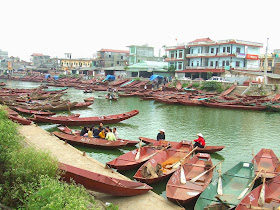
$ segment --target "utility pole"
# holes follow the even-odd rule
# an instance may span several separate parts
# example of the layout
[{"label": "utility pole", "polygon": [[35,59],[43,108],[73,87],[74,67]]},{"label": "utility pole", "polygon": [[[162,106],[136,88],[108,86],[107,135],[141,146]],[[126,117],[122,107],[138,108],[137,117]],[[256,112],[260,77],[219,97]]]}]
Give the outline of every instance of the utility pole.
[{"label": "utility pole", "polygon": [[267,63],[268,65],[267,58],[268,46],[268,42],[269,38],[267,38],[267,43],[265,56],[264,67],[264,84],[267,84]]}]

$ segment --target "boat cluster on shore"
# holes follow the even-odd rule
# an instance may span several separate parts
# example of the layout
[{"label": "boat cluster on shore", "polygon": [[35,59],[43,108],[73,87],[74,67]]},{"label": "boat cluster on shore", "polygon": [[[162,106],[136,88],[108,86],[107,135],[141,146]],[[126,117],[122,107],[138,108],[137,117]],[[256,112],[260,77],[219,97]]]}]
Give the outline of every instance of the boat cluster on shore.
[{"label": "boat cluster on shore", "polygon": [[[89,189],[117,196],[126,196],[139,195],[147,192],[153,188],[149,185],[169,178],[166,187],[166,195],[169,200],[180,205],[188,205],[188,203],[197,200],[194,209],[230,208],[243,209],[253,209],[278,208],[280,201],[280,175],[280,163],[278,158],[271,149],[263,149],[249,162],[242,162],[238,163],[222,175],[221,168],[217,179],[213,179],[214,169],[223,163],[213,164],[209,154],[223,150],[224,146],[212,146],[208,145],[204,148],[194,148],[192,142],[184,141],[179,142],[159,141],[139,136],[140,141],[135,141],[120,139],[112,141],[81,136],[66,126],[76,126],[95,125],[101,123],[107,124],[120,122],[139,114],[138,110],[113,115],[96,117],[80,117],[79,114],[68,116],[53,116],[55,111],[62,110],[69,111],[73,109],[80,103],[61,100],[60,98],[66,90],[65,86],[69,86],[84,90],[89,89],[101,91],[106,91],[110,86],[126,93],[119,94],[120,97],[131,96],[140,96],[143,100],[150,99],[166,103],[180,103],[192,106],[200,106],[200,105],[235,109],[266,110],[269,106],[278,109],[280,94],[271,99],[263,96],[241,96],[236,94],[234,98],[227,95],[236,87],[233,86],[221,94],[213,93],[206,93],[189,86],[185,88],[179,83],[174,87],[164,86],[158,90],[152,90],[148,81],[134,81],[126,79],[110,82],[99,80],[82,81],[72,78],[64,78],[52,85],[64,87],[60,89],[48,89],[45,85],[34,89],[12,89],[4,88],[0,89],[1,103],[8,106],[7,110],[10,119],[22,124],[39,123],[43,122],[62,125],[66,127],[59,127],[60,132],[53,132],[53,134],[65,142],[104,149],[116,149],[126,146],[134,146],[139,143],[139,147],[106,163],[107,168],[122,170],[138,169],[133,178],[141,182],[121,180],[73,167],[65,164],[60,166],[65,172],[65,181],[72,179]],[[252,190],[256,180],[262,178],[262,184]],[[33,115],[26,119],[19,116],[18,112]],[[29,93],[32,102],[26,100]],[[86,105],[81,105],[75,108],[87,107]],[[94,99],[90,99],[91,106]],[[143,143],[148,144],[143,147]]]}]

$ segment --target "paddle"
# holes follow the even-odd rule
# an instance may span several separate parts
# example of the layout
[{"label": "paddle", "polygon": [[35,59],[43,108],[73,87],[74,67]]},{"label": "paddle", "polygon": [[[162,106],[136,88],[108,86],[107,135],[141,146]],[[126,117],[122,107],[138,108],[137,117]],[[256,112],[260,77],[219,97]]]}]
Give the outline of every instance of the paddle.
[{"label": "paddle", "polygon": [[184,168],[182,164],[181,167],[180,180],[181,184],[186,184],[186,177],[184,172]]},{"label": "paddle", "polygon": [[177,162],[172,164],[173,165],[168,165],[164,168],[170,169],[168,168],[178,168],[183,160],[190,156],[198,147],[195,147],[194,149],[181,159]]},{"label": "paddle", "polygon": [[75,136],[77,135],[71,130],[73,129],[71,129],[67,126],[65,126],[66,128],[70,130],[71,134],[73,134]]},{"label": "paddle", "polygon": [[219,173],[218,186],[217,191],[218,195],[223,195],[222,183],[221,172],[221,164],[220,162],[220,167],[218,171]]},{"label": "paddle", "polygon": [[190,182],[195,182],[201,177],[207,173],[212,170],[219,164],[222,162],[223,162],[223,160],[221,161],[214,166],[204,172],[190,180]]},{"label": "paddle", "polygon": [[139,144],[139,146],[138,151],[135,157],[135,160],[138,161],[140,157],[140,152],[142,141],[142,137]]},{"label": "paddle", "polygon": [[156,152],[148,156],[141,161],[145,161],[149,159],[160,152],[168,148],[169,147],[171,146],[169,145],[167,145],[167,146]]},{"label": "paddle", "polygon": [[[262,208],[264,206],[265,202],[265,182],[266,176],[264,175],[263,179],[263,183],[260,193],[258,201],[258,203]],[[264,171],[265,173],[266,175],[266,171]]]},{"label": "paddle", "polygon": [[259,175],[262,170],[263,169],[261,169],[250,184],[246,187],[248,188],[245,188],[241,194],[239,195],[237,199],[240,199],[244,197],[247,192],[254,183],[256,179],[257,179]]}]

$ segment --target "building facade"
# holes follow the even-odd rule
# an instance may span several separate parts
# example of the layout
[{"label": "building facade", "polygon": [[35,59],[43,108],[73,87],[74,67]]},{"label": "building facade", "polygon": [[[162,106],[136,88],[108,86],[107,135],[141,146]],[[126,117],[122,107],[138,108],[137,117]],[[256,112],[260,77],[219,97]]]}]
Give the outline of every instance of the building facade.
[{"label": "building facade", "polygon": [[121,50],[106,49],[102,49],[98,51],[98,55],[96,59],[96,67],[105,68],[117,66],[127,66],[129,51]]},{"label": "building facade", "polygon": [[[170,67],[174,62],[176,72],[176,76],[179,78],[185,77],[196,78],[198,77],[206,79],[213,75],[220,76],[228,70],[253,71],[260,71],[259,64],[259,59],[260,49],[263,45],[260,43],[232,39],[224,40],[214,41],[209,38],[205,38],[201,39],[197,39],[193,41],[188,43],[184,46],[177,46],[177,48],[167,48],[169,55],[167,59]],[[185,57],[187,58],[182,58],[182,54],[186,51]],[[175,60],[171,58],[172,54],[175,54]]]},{"label": "building facade", "polygon": [[178,71],[179,70],[184,70],[188,64],[187,61],[186,54],[189,53],[189,48],[187,48],[184,44],[180,44],[176,46],[170,46],[165,48],[165,49],[168,53],[168,55],[166,59],[165,57],[165,61],[168,62],[168,68],[171,69]]},{"label": "building facade", "polygon": [[128,64],[131,65],[138,63],[142,61],[160,61],[164,60],[160,57],[155,57],[154,54],[154,47],[150,47],[147,45],[131,45],[126,47],[130,48],[129,49],[129,60]]},{"label": "building facade", "polygon": [[[83,74],[88,75],[88,73],[87,71],[91,69],[92,65],[93,59],[83,59],[77,58],[79,59],[65,58],[61,58],[60,60],[59,58],[60,68],[61,70],[65,72],[65,74],[69,73],[76,74]],[[93,75],[93,73],[90,74]]]}]

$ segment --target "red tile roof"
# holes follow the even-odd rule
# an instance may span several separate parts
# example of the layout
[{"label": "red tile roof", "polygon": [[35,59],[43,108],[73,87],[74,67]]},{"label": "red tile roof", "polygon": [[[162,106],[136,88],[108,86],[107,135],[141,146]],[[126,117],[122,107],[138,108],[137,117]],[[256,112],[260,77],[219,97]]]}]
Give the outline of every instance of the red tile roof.
[{"label": "red tile roof", "polygon": [[43,56],[43,54],[39,53],[34,53],[30,56]]},{"label": "red tile roof", "polygon": [[208,37],[209,38],[203,38],[197,39],[191,42],[191,43],[194,42],[210,42],[214,40],[212,40]]},{"label": "red tile roof", "polygon": [[128,55],[129,51],[121,50],[105,49],[102,49],[97,52],[110,52],[123,53],[127,53]]},{"label": "red tile roof", "polygon": [[208,72],[221,73],[226,71],[223,69],[184,69],[186,70],[176,71],[178,73],[201,73]]}]

